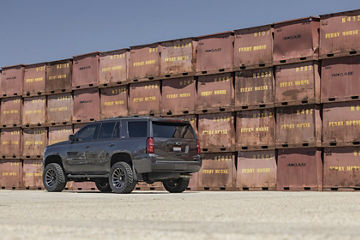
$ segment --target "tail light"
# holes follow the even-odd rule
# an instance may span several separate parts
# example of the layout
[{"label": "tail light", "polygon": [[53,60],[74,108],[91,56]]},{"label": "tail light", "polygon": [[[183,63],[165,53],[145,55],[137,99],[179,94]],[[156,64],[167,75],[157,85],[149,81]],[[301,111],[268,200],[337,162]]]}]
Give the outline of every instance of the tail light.
[{"label": "tail light", "polygon": [[147,137],[146,148],[147,153],[154,153],[154,139],[152,137],[149,137],[148,139]]},{"label": "tail light", "polygon": [[199,140],[196,141],[197,149],[197,154],[200,154],[200,145]]}]

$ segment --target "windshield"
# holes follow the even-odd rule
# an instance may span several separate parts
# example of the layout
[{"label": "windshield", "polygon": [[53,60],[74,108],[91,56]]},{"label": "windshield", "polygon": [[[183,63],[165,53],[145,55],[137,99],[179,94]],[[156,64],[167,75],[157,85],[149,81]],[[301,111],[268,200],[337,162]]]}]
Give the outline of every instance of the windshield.
[{"label": "windshield", "polygon": [[173,123],[157,122],[153,122],[153,135],[154,137],[165,138],[179,138],[194,139],[195,137],[193,130],[190,124],[182,123]]}]

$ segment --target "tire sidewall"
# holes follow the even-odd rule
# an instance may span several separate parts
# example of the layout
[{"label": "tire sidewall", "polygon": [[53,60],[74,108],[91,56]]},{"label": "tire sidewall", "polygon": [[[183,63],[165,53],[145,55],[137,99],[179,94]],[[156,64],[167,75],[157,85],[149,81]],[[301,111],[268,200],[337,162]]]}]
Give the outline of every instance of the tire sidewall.
[{"label": "tire sidewall", "polygon": [[[115,163],[111,168],[111,169],[109,177],[109,181],[110,187],[114,193],[127,193],[126,191],[130,184],[132,184],[133,180],[134,179],[129,179],[133,176],[129,176],[127,171],[128,171],[127,167],[130,168],[130,167],[127,163],[123,162],[117,162],[119,163]],[[124,183],[120,188],[115,187],[113,183],[112,176],[114,171],[119,168],[121,169],[125,172]]]}]

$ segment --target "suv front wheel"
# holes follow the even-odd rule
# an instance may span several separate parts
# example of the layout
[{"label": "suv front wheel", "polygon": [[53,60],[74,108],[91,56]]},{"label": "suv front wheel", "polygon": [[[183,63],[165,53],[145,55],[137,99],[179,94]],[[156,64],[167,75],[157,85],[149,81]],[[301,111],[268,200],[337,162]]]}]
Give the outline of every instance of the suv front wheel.
[{"label": "suv front wheel", "polygon": [[179,178],[177,179],[165,180],[163,181],[163,185],[166,190],[171,193],[180,193],[185,191],[189,184],[190,179],[188,178]]},{"label": "suv front wheel", "polygon": [[113,192],[126,194],[127,193],[131,193],[135,187],[136,183],[132,169],[128,163],[124,162],[116,162],[111,168],[109,179],[110,186]]},{"label": "suv front wheel", "polygon": [[60,192],[65,188],[66,182],[66,178],[64,172],[62,168],[59,164],[55,163],[51,163],[47,165],[46,166],[43,173],[43,182],[45,189],[49,192]]}]

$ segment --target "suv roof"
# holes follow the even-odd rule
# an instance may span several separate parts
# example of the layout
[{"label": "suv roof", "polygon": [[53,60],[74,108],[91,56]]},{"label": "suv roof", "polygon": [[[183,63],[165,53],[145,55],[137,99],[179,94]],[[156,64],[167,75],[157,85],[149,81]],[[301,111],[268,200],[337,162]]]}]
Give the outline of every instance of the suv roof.
[{"label": "suv roof", "polygon": [[139,117],[120,117],[110,118],[102,120],[96,121],[97,122],[109,121],[118,120],[146,120],[163,121],[176,122],[180,122],[189,123],[189,121],[178,118],[163,118],[155,117],[141,116]]}]

